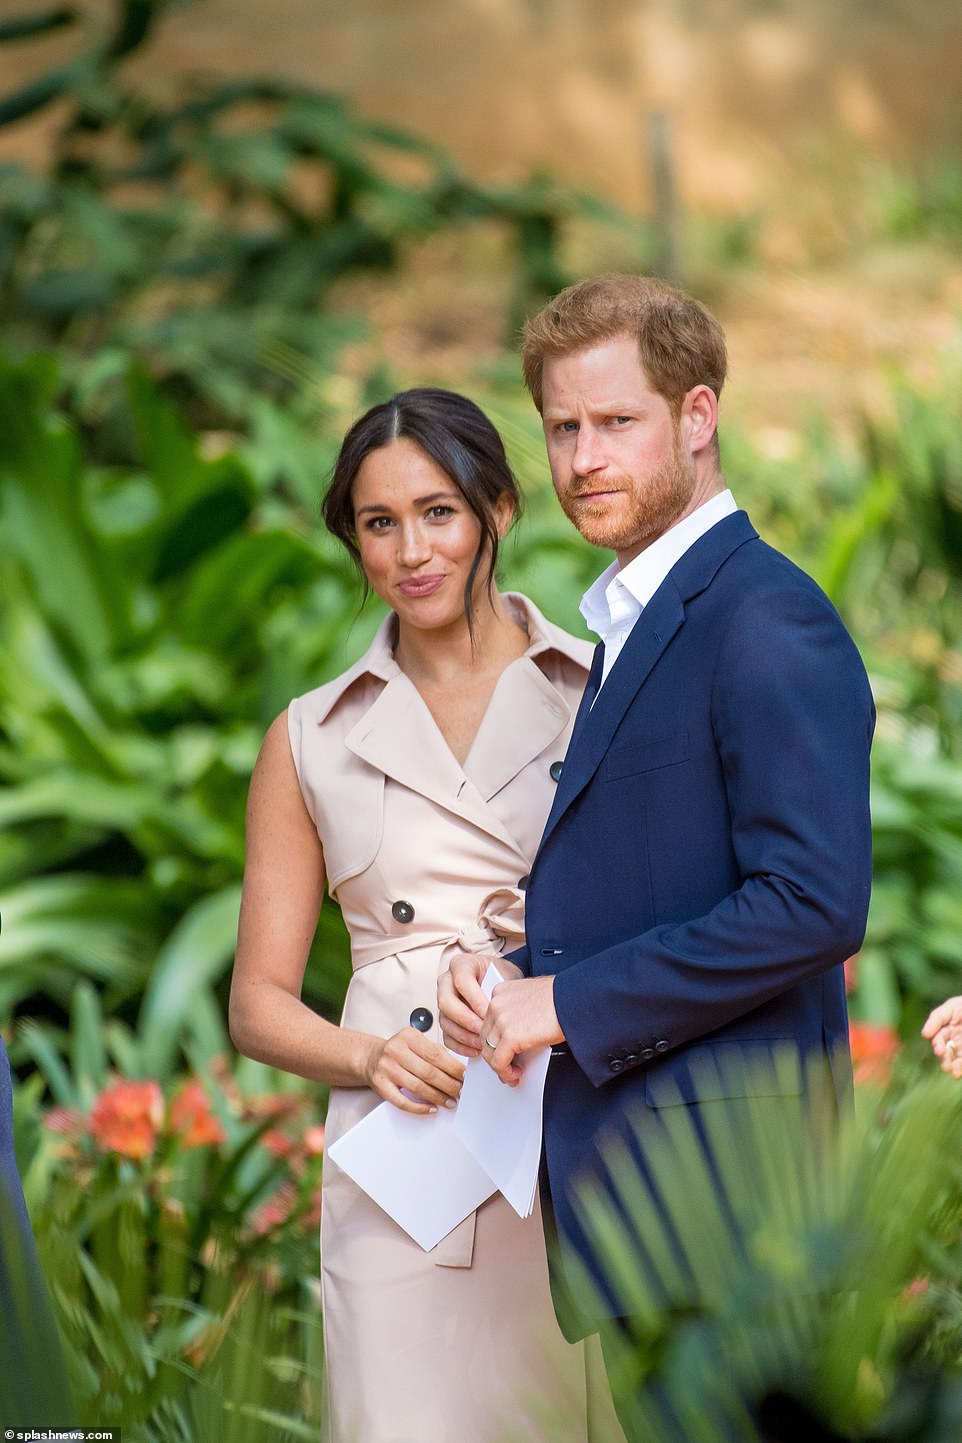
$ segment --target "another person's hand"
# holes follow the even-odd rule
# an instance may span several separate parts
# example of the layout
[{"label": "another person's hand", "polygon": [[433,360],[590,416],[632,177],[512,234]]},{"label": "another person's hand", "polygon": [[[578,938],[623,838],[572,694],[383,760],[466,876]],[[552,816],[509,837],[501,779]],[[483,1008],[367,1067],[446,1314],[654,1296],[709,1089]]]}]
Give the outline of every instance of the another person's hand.
[{"label": "another person's hand", "polygon": [[416,1114],[428,1114],[443,1106],[455,1107],[461,1088],[465,1067],[461,1060],[414,1028],[408,1026],[386,1039],[375,1039],[366,1070],[368,1084],[379,1096],[402,1110]]},{"label": "another person's hand", "polygon": [[523,1069],[517,1060],[520,1055],[530,1049],[560,1043],[564,1038],[553,1002],[554,976],[543,976],[538,978],[521,977],[498,984],[494,989],[485,1017],[480,1036],[482,1055],[503,1082],[515,1087],[520,1081]]},{"label": "another person's hand", "polygon": [[439,1019],[446,1046],[463,1056],[476,1057],[481,1056],[480,1032],[488,1007],[488,998],[480,986],[489,966],[492,962],[504,978],[519,978],[523,975],[514,964],[499,956],[489,956],[465,952],[455,957],[448,970],[439,976],[437,996]]},{"label": "another person's hand", "polygon": [[954,996],[943,1002],[931,1012],[922,1029],[922,1036],[929,1040],[943,1070],[957,1078],[962,1078],[962,996]]}]

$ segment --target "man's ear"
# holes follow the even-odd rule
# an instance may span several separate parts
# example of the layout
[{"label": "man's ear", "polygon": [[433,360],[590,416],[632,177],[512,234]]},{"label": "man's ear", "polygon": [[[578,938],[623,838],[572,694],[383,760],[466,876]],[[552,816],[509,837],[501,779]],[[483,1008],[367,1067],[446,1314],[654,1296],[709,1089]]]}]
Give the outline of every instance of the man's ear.
[{"label": "man's ear", "polygon": [[686,439],[689,450],[693,455],[704,450],[712,441],[716,433],[717,427],[718,407],[717,398],[709,386],[702,384],[691,389],[686,395],[682,403],[681,416],[682,435]]}]

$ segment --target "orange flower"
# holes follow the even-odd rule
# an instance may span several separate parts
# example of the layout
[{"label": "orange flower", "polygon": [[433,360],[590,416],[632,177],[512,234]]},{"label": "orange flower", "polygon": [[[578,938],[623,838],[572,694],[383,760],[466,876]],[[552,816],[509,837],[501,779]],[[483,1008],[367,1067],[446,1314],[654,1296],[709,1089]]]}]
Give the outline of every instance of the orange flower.
[{"label": "orange flower", "polygon": [[288,1220],[297,1202],[297,1194],[294,1186],[290,1181],[284,1180],[279,1187],[256,1211],[251,1221],[251,1229],[255,1236],[262,1236],[283,1226]]},{"label": "orange flower", "polygon": [[271,1118],[280,1121],[294,1117],[305,1106],[305,1098],[302,1094],[281,1092],[251,1096],[244,1099],[242,1116],[247,1120],[260,1120]]},{"label": "orange flower", "polygon": [[852,1021],[849,1026],[849,1037],[852,1055],[855,1082],[884,1086],[890,1079],[893,1061],[900,1048],[898,1033],[892,1025]]},{"label": "orange flower", "polygon": [[274,1158],[287,1158],[293,1150],[294,1146],[293,1142],[288,1136],[278,1129],[269,1129],[261,1137],[261,1144]]},{"label": "orange flower", "polygon": [[169,1113],[169,1129],[178,1136],[182,1147],[191,1148],[223,1142],[226,1134],[221,1124],[211,1110],[209,1100],[201,1084],[195,1078],[186,1081],[171,1102]]},{"label": "orange flower", "polygon": [[61,1106],[54,1106],[47,1111],[43,1118],[43,1125],[50,1131],[66,1137],[76,1137],[82,1135],[86,1130],[86,1120],[78,1110]]},{"label": "orange flower", "polygon": [[129,1158],[139,1159],[149,1156],[153,1151],[156,1140],[156,1133],[163,1119],[163,1099],[160,1087],[154,1081],[142,1082],[121,1080],[106,1088],[95,1101],[90,1118],[91,1132],[101,1147]]},{"label": "orange flower", "polygon": [[325,1133],[323,1125],[315,1124],[307,1127],[304,1131],[302,1139],[303,1146],[308,1155],[319,1156],[323,1154]]}]

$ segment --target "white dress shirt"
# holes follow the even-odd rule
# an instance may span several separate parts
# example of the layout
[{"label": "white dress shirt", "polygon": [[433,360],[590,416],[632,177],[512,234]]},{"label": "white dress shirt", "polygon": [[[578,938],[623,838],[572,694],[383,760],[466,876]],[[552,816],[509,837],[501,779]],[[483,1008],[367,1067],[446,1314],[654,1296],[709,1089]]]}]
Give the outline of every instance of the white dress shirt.
[{"label": "white dress shirt", "polygon": [[616,559],[597,579],[585,594],[579,607],[590,630],[596,633],[605,644],[604,663],[599,692],[637,620],[672,568],[695,542],[722,519],[738,510],[731,491],[726,489],[703,504],[688,516],[670,528],[622,569]]}]

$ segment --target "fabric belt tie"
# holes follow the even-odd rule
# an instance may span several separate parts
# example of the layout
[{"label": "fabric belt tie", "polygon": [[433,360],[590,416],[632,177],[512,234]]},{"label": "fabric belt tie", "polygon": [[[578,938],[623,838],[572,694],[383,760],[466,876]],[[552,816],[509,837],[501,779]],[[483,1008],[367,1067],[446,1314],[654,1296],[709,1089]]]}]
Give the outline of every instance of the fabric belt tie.
[{"label": "fabric belt tie", "polygon": [[403,933],[369,935],[352,940],[352,967],[357,971],[390,957],[425,948],[441,949],[438,972],[446,971],[454,957],[461,953],[483,954],[489,952],[501,953],[524,943],[524,894],[519,888],[505,887],[494,890],[485,897],[480,905],[476,918],[456,930],[438,931],[405,929]]}]

